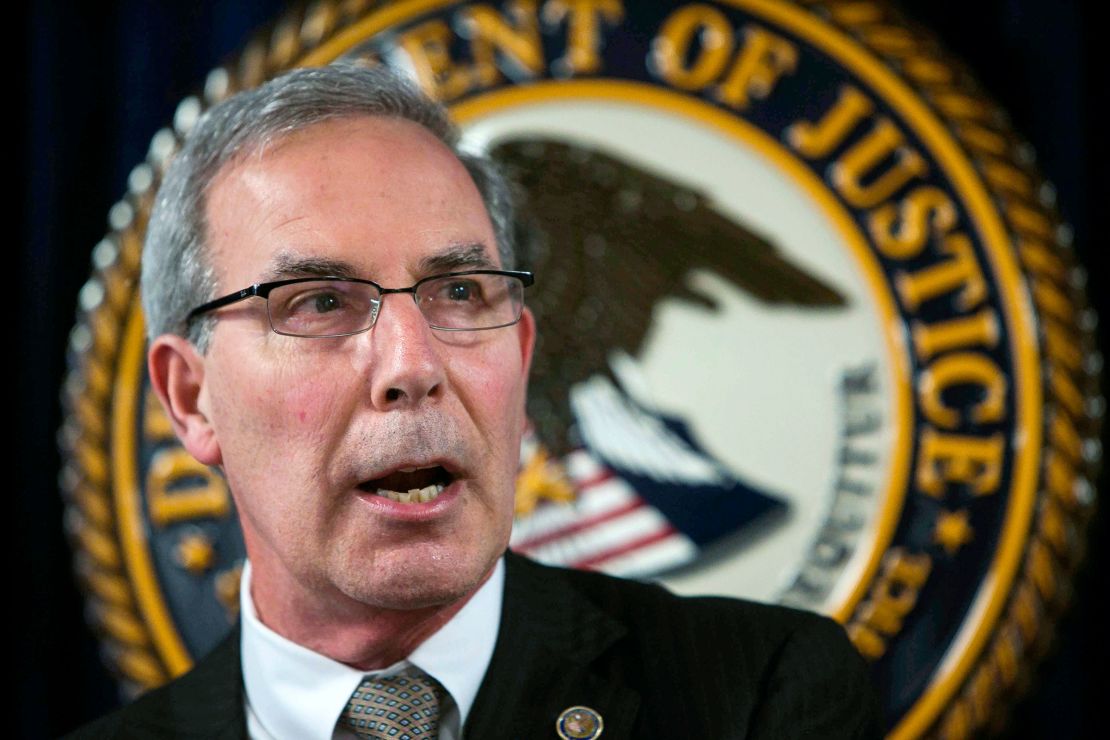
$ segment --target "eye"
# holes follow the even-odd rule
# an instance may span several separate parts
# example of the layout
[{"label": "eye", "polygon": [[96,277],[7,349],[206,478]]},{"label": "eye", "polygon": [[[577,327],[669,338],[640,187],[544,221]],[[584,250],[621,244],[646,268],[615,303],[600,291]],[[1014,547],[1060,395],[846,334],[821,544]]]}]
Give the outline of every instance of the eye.
[{"label": "eye", "polygon": [[455,279],[448,283],[444,287],[444,295],[447,300],[458,302],[469,302],[481,299],[482,295],[481,285],[477,282],[472,280]]},{"label": "eye", "polygon": [[343,304],[343,298],[336,293],[326,292],[319,292],[311,297],[310,301],[312,309],[319,313],[325,313],[337,310],[341,308]]},{"label": "eye", "polygon": [[299,290],[283,296],[281,313],[288,315],[320,315],[340,311],[348,307],[350,303],[346,295],[330,286],[324,287],[307,284],[308,287],[299,286]]}]

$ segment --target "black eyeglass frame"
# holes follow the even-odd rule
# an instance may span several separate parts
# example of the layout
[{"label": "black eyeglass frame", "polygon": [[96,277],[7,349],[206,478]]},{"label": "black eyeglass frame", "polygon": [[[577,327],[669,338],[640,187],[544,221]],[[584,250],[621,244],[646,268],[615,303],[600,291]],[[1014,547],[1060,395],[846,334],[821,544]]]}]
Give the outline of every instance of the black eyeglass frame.
[{"label": "black eyeglass frame", "polygon": [[[417,290],[421,285],[434,280],[471,275],[492,275],[519,279],[524,289],[534,284],[534,272],[480,269],[430,275],[405,288],[386,288],[371,280],[342,276],[327,275],[293,278],[256,284],[213,300],[191,310],[186,318],[186,326],[199,316],[252,297],[260,297],[267,300],[273,289],[293,284],[320,281],[333,281],[365,284],[374,287],[383,298],[386,294],[409,293],[418,307]],[[357,331],[324,335],[299,335],[279,331],[274,327],[267,302],[267,317],[271,330],[278,334],[303,338],[327,338],[349,336],[369,331],[376,323],[380,310],[373,312],[369,326]],[[520,315],[514,322],[478,329],[465,329],[437,326],[429,323],[429,327],[441,331],[482,331],[515,325],[520,319]]]}]

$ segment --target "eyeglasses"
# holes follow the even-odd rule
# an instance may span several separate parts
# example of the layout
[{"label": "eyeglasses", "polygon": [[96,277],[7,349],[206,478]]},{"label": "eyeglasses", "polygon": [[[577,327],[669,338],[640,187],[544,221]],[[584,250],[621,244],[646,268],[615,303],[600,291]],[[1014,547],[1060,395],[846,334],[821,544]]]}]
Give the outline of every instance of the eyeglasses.
[{"label": "eyeglasses", "polygon": [[251,297],[260,297],[266,300],[268,317],[272,330],[278,334],[311,338],[340,337],[364,332],[373,327],[380,313],[384,294],[409,293],[431,328],[446,331],[465,331],[494,329],[513,325],[520,320],[523,309],[523,290],[535,282],[532,272],[488,270],[470,270],[426,277],[408,288],[385,288],[369,280],[334,276],[296,278],[257,284],[206,303],[192,310],[187,317],[187,323],[203,314]]}]

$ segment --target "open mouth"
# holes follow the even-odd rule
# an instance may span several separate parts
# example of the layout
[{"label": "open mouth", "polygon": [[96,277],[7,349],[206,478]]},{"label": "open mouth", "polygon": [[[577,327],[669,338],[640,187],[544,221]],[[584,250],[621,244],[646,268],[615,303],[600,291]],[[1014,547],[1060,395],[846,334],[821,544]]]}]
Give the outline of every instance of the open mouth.
[{"label": "open mouth", "polygon": [[360,483],[357,487],[363,491],[384,497],[399,503],[425,503],[433,500],[453,481],[453,476],[440,465],[423,468],[411,468],[398,470],[385,476]]}]

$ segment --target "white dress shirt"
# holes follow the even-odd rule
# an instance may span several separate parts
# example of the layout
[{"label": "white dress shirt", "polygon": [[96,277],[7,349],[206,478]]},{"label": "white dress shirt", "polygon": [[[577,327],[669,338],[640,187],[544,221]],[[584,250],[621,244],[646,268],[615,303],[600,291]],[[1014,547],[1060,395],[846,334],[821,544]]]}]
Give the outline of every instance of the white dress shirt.
[{"label": "white dress shirt", "polygon": [[241,648],[248,736],[255,740],[337,740],[356,737],[349,731],[337,728],[338,719],[352,693],[366,676],[395,675],[414,665],[439,681],[450,694],[440,709],[439,740],[462,740],[462,730],[493,654],[499,626],[504,583],[504,562],[499,559],[490,578],[451,620],[419,646],[404,660],[382,670],[364,672],[326,657],[277,634],[258,619],[250,593],[250,563],[245,563],[240,586]]}]

